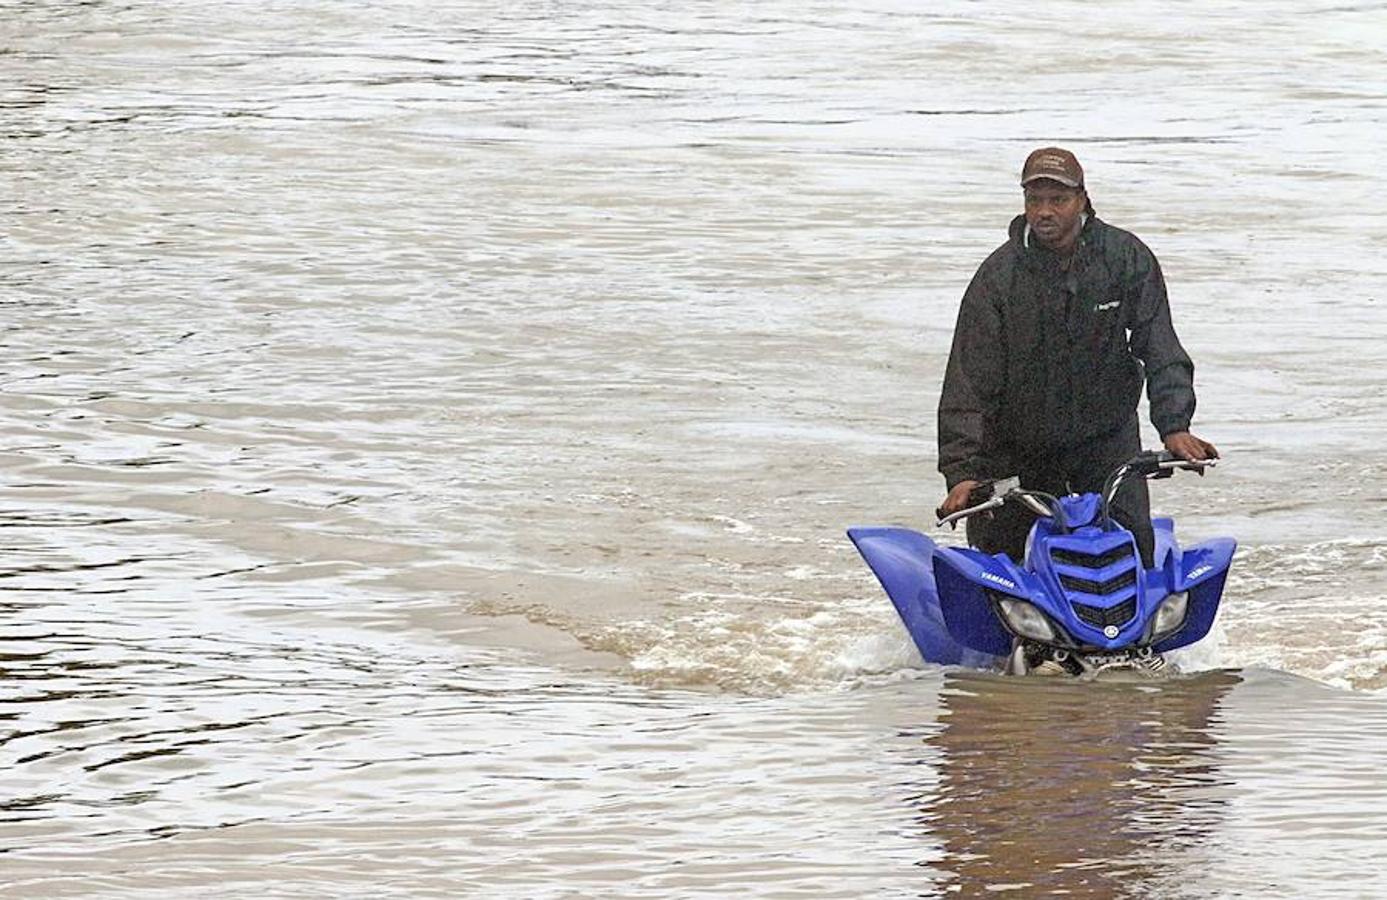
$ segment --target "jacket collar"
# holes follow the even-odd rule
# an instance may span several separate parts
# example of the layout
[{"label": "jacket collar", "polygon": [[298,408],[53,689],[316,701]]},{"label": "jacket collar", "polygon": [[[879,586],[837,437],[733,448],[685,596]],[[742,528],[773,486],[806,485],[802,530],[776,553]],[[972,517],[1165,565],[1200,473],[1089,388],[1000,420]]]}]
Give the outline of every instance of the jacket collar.
[{"label": "jacket collar", "polygon": [[[1011,230],[1013,239],[1018,237],[1016,225],[1020,224],[1019,242],[1023,250],[1040,249],[1032,247],[1031,240],[1032,229],[1022,214],[1013,221]],[[1080,234],[1082,238],[1093,216],[1086,212],[1081,214]]]},{"label": "jacket collar", "polygon": [[[1009,236],[1019,259],[1031,266],[1046,267],[1059,264],[1059,258],[1053,251],[1031,238],[1031,230],[1023,215],[1018,215],[1012,221],[1009,228]],[[1078,243],[1074,254],[1079,255],[1092,236],[1095,229],[1100,223],[1093,213],[1084,213]]]}]

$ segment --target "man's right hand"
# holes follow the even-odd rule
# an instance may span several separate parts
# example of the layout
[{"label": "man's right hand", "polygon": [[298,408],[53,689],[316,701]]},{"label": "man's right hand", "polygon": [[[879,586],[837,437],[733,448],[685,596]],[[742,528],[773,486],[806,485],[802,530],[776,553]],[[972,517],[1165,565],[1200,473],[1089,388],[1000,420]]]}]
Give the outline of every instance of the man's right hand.
[{"label": "man's right hand", "polygon": [[970,498],[973,492],[981,486],[981,482],[974,480],[964,480],[955,485],[949,492],[943,503],[936,511],[938,518],[944,518],[970,506]]}]

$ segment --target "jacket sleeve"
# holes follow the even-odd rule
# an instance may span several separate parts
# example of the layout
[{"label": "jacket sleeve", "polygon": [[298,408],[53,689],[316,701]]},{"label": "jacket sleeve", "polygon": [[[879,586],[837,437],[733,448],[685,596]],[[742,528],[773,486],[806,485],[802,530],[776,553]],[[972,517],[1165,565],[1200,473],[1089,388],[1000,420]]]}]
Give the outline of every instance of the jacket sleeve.
[{"label": "jacket sleeve", "polygon": [[985,271],[986,263],[972,279],[961,303],[938,407],[938,466],[950,490],[961,481],[997,477],[985,451],[986,410],[997,408],[1002,388],[1000,325],[996,294]]},{"label": "jacket sleeve", "polygon": [[1131,307],[1129,346],[1132,352],[1144,365],[1151,420],[1162,438],[1172,433],[1189,430],[1196,404],[1193,382],[1193,364],[1176,335],[1171,318],[1166,289],[1159,263],[1149,249],[1138,241],[1131,286],[1135,301]]}]

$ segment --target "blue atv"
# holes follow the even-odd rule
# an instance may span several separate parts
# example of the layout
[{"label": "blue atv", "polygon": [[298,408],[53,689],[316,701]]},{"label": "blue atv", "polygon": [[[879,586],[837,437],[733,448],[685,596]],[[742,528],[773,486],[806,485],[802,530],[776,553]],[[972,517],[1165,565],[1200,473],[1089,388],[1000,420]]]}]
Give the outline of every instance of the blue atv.
[{"label": "blue atv", "polygon": [[926,662],[1003,670],[1009,674],[1095,675],[1108,669],[1128,669],[1153,676],[1166,671],[1165,652],[1196,642],[1207,634],[1215,619],[1236,544],[1232,538],[1218,538],[1183,549],[1176,543],[1172,519],[1155,517],[1153,566],[1143,566],[1133,534],[1112,519],[1108,509],[1122,482],[1130,477],[1165,478],[1178,469],[1202,471],[1214,461],[1190,462],[1168,453],[1147,451],[1119,466],[1107,479],[1102,493],[1058,497],[1023,488],[1015,477],[986,483],[969,499],[981,501],[939,521],[939,527],[1013,503],[1021,503],[1038,517],[1027,538],[1024,562],[963,547],[943,547],[916,531],[895,527],[849,528],[848,534],[884,588]]}]

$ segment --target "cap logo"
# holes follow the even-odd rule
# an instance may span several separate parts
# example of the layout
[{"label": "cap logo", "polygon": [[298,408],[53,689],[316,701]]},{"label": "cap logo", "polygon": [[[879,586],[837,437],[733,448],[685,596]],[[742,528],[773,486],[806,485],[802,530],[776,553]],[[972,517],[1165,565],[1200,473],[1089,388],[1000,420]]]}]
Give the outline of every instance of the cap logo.
[{"label": "cap logo", "polygon": [[1073,188],[1082,187],[1084,180],[1083,169],[1072,153],[1062,148],[1052,147],[1046,147],[1034,150],[1026,160],[1022,170],[1022,185],[1038,179],[1051,179]]}]

